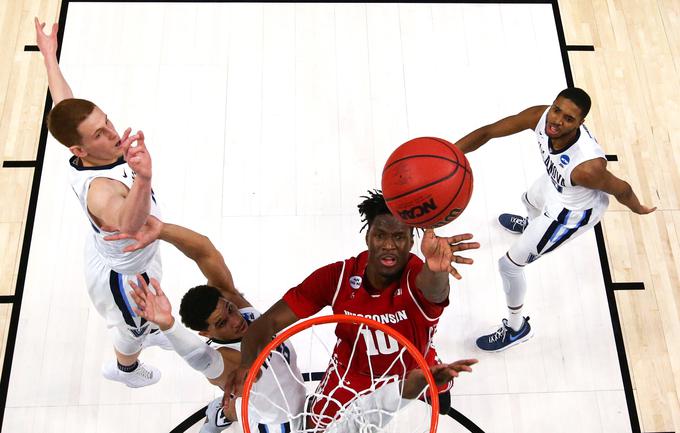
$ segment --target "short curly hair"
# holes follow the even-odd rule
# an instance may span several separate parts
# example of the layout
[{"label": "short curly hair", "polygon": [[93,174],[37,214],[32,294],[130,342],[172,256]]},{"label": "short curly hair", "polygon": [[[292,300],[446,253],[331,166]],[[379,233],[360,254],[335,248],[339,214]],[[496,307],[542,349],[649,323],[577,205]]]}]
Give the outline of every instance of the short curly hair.
[{"label": "short curly hair", "polygon": [[207,285],[199,285],[186,292],[181,301],[179,312],[182,322],[191,329],[197,331],[205,331],[209,326],[207,320],[217,307],[221,294],[217,288]]}]

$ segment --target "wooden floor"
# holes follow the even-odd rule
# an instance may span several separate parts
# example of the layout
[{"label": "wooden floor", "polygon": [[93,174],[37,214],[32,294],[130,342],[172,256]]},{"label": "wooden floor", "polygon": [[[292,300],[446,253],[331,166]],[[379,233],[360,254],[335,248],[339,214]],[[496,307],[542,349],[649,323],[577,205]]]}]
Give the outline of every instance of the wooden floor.
[{"label": "wooden floor", "polygon": [[[571,51],[569,56],[575,85],[588,89],[595,103],[588,120],[608,154],[617,154],[619,161],[610,163],[611,170],[630,181],[645,203],[660,206],[653,216],[637,217],[614,202],[604,220],[604,230],[614,282],[644,282],[645,291],[617,291],[616,297],[642,432],[680,432],[680,186],[680,122],[680,4],[677,0],[639,1],[572,0],[559,3],[567,45],[593,45],[596,51]],[[35,160],[45,99],[46,79],[39,53],[25,52],[23,46],[35,44],[32,17],[36,15],[49,22],[58,19],[59,2],[51,0],[9,0],[0,3],[0,27],[3,31],[0,47],[0,155],[3,161]],[[0,192],[3,198],[0,210],[0,300],[0,332],[3,358],[23,242],[34,168],[0,168]]]}]

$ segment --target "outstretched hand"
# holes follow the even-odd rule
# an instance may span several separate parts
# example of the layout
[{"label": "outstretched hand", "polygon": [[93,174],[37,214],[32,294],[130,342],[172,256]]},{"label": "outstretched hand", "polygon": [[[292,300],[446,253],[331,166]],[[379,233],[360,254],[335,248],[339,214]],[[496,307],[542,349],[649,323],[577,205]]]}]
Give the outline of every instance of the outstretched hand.
[{"label": "outstretched hand", "polygon": [[651,207],[640,204],[639,207],[633,210],[634,213],[642,215],[648,214],[653,212],[658,208],[656,207]]},{"label": "outstretched hand", "polygon": [[[459,360],[449,364],[438,364],[429,367],[431,373],[437,386],[442,386],[458,376],[460,372],[472,372],[471,366],[479,362],[477,359],[466,359]],[[421,369],[415,369],[409,373],[404,383],[402,391],[402,397],[406,399],[413,399],[418,397],[427,384],[426,376]]]},{"label": "outstretched hand", "polygon": [[44,32],[45,22],[41,23],[37,17],[34,17],[34,21],[36,32],[36,42],[42,54],[45,58],[52,57],[56,58],[56,54],[58,46],[57,33],[58,35],[58,24],[54,23],[52,26],[51,32],[49,36]]},{"label": "outstretched hand", "polygon": [[164,223],[155,217],[150,215],[149,215],[144,225],[135,234],[121,233],[105,236],[103,240],[112,241],[128,239],[134,239],[136,242],[124,248],[122,252],[133,252],[144,248],[158,239],[163,228]]},{"label": "outstretched hand", "polygon": [[[222,401],[222,406],[225,411],[229,409],[231,401],[242,396],[244,386],[249,371],[249,367],[241,365],[236,369],[232,370],[232,372],[228,374],[224,384],[224,395]],[[256,381],[260,379],[262,373],[260,369],[255,380]]]},{"label": "outstretched hand", "polygon": [[447,272],[457,279],[463,278],[452,264],[454,262],[458,264],[472,264],[474,260],[464,257],[455,254],[456,252],[480,248],[479,242],[463,242],[473,238],[473,235],[469,233],[447,237],[440,237],[435,234],[434,229],[426,229],[421,244],[421,249],[428,267],[432,272]]},{"label": "outstretched hand", "polygon": [[164,331],[172,327],[174,321],[171,304],[161,288],[160,283],[154,278],[150,278],[150,284],[155,290],[155,295],[150,289],[143,277],[137,274],[137,283],[130,280],[129,283],[133,290],[130,294],[137,305],[132,307],[134,312],[143,318],[158,325],[160,329]]},{"label": "outstretched hand", "polygon": [[125,159],[128,164],[136,174],[137,178],[140,178],[149,181],[151,180],[152,172],[152,165],[151,158],[145,144],[145,137],[143,132],[139,131],[133,136],[129,137],[125,136],[130,133],[126,130],[126,134],[124,136],[125,140],[121,138],[121,146],[123,150],[123,154]]}]

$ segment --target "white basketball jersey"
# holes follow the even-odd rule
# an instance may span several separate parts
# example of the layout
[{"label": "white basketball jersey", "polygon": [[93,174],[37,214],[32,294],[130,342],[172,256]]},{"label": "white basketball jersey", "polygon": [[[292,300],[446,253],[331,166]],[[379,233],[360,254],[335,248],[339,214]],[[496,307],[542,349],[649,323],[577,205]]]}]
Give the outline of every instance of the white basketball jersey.
[{"label": "white basketball jersey", "polygon": [[550,139],[545,132],[547,115],[550,109],[549,107],[543,114],[535,129],[542,159],[546,169],[546,173],[554,187],[551,192],[548,203],[559,204],[563,209],[581,211],[603,205],[606,206],[608,202],[608,195],[604,192],[572,184],[571,175],[574,168],[583,162],[597,158],[606,158],[605,154],[585,125],[580,125],[576,141],[559,151],[554,150]]},{"label": "white basketball jersey", "polygon": [[[82,167],[77,164],[77,159],[74,155],[69,161],[71,169],[71,185],[93,229],[92,236],[86,238],[88,242],[92,242],[95,249],[99,254],[106,265],[118,273],[134,275],[145,271],[149,262],[159,253],[159,242],[157,241],[142,249],[131,253],[124,253],[123,249],[128,245],[134,243],[134,240],[107,241],[102,238],[115,233],[103,231],[93,220],[88,210],[87,203],[87,196],[91,182],[96,178],[109,178],[120,182],[130,189],[133,183],[135,174],[122,157],[114,163],[106,166],[88,167]],[[160,211],[152,190],[151,211],[152,215],[160,218]]]},{"label": "white basketball jersey", "polygon": [[[301,374],[297,365],[297,355],[291,343],[285,341],[273,351],[261,369],[262,374],[259,380],[253,385],[249,399],[249,414],[248,419],[252,432],[258,432],[258,424],[266,424],[270,426],[278,426],[289,421],[289,416],[302,414],[306,391]],[[227,341],[210,340],[206,343],[215,348],[226,347],[240,351],[240,341]],[[239,310],[249,324],[260,316],[259,312],[250,306]],[[241,398],[237,398],[236,403],[236,412],[239,418],[241,417]]]}]

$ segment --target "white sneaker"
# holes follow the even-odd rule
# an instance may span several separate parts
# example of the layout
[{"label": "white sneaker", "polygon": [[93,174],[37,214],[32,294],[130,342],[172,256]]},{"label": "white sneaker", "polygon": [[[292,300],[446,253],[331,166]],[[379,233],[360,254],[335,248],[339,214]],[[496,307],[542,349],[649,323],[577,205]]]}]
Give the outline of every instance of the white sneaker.
[{"label": "white sneaker", "polygon": [[144,337],[144,341],[142,343],[142,348],[147,348],[153,346],[157,346],[165,350],[174,350],[173,346],[164,334],[160,330],[156,330],[156,333],[152,331]]},{"label": "white sneaker", "polygon": [[160,370],[150,365],[144,363],[140,361],[137,368],[133,371],[128,373],[122,371],[118,368],[116,360],[112,360],[105,363],[102,367],[102,375],[107,379],[120,382],[131,388],[137,388],[147,386],[154,384],[160,380],[161,374]]},{"label": "white sneaker", "polygon": [[199,432],[200,433],[219,433],[231,426],[233,422],[228,420],[224,415],[221,402],[221,397],[219,397],[209,403],[206,409],[206,419]]}]

